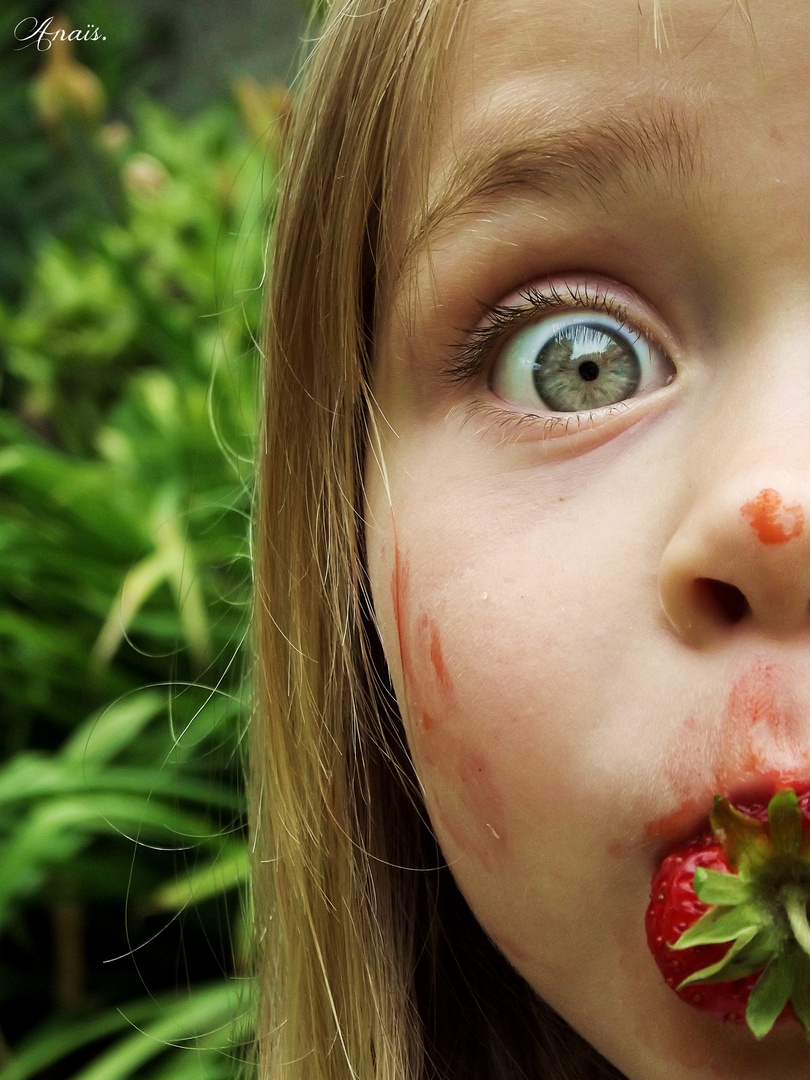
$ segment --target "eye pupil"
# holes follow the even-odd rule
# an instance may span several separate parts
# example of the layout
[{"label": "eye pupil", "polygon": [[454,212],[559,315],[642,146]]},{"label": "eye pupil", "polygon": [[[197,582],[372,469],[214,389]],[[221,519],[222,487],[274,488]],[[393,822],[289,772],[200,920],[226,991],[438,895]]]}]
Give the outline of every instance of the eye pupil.
[{"label": "eye pupil", "polygon": [[598,378],[600,370],[599,366],[594,360],[584,360],[579,364],[578,371],[581,378],[585,381],[590,382]]}]

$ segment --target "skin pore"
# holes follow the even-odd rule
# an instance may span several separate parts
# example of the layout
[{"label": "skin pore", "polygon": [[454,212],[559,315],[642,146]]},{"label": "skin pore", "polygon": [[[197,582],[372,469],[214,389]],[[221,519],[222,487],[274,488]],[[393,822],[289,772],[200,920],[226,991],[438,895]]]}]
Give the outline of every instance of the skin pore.
[{"label": "skin pore", "polygon": [[366,465],[366,542],[374,604],[409,743],[434,829],[460,888],[484,929],[530,985],[632,1080],[765,1080],[786,1071],[810,1080],[810,1051],[798,1023],[781,1024],[763,1040],[688,1007],[666,987],[646,947],[643,924],[651,877],[666,851],[703,826],[716,791],[736,799],[810,779],[810,540],[803,519],[810,509],[810,150],[809,7],[790,0],[757,0],[743,9],[719,0],[674,0],[663,8],[664,46],[656,46],[651,11],[632,0],[468,0],[468,20],[432,130],[428,212],[410,190],[401,192],[396,271],[381,283],[383,316],[376,337],[374,390],[379,410]]}]

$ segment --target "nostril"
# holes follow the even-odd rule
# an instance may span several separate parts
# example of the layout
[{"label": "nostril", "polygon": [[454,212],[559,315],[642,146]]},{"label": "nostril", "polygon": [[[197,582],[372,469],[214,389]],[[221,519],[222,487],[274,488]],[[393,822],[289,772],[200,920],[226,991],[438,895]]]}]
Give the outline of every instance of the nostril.
[{"label": "nostril", "polygon": [[744,594],[735,586],[726,582],[709,578],[697,578],[694,587],[701,608],[728,625],[733,625],[741,621],[750,611],[750,606]]}]

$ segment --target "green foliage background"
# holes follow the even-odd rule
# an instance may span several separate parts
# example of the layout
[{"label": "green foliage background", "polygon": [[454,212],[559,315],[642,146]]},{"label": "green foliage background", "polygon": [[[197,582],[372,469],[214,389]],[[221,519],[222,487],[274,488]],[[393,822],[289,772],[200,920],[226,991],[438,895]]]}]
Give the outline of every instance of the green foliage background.
[{"label": "green foliage background", "polygon": [[[246,845],[240,751],[247,710],[244,653],[250,586],[248,536],[264,241],[275,194],[275,160],[285,99],[281,93],[245,83],[234,97],[181,122],[108,72],[94,75],[74,50],[61,61],[29,49],[0,60],[0,116],[12,139],[0,160],[4,246],[0,261],[0,758],[0,1080],[40,1078],[211,1080],[239,1075],[250,1035],[250,982],[244,969]],[[0,36],[37,11],[10,1],[0,15]]]}]

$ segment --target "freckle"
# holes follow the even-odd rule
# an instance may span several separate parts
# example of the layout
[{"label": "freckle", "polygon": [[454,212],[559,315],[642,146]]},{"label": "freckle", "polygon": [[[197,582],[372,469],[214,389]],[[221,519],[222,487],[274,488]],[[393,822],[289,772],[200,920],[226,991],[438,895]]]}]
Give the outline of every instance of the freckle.
[{"label": "freckle", "polygon": [[771,488],[761,489],[756,498],[743,505],[740,509],[742,516],[747,519],[761,542],[765,544],[781,544],[798,537],[802,534],[804,523],[804,512],[799,502],[785,505],[779,492]]}]

